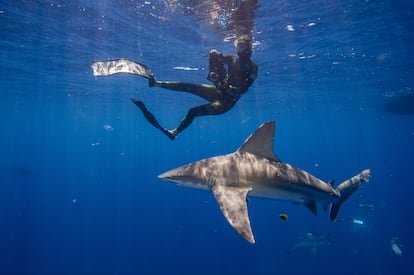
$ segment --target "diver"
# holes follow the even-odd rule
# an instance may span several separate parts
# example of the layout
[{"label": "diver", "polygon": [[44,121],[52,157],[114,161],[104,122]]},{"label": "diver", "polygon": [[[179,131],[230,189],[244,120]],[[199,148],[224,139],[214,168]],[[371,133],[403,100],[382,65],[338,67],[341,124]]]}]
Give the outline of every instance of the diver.
[{"label": "diver", "polygon": [[137,99],[131,98],[132,102],[141,110],[145,118],[155,127],[160,130],[172,140],[181,132],[191,124],[195,117],[210,115],[218,115],[226,112],[231,109],[240,98],[254,82],[257,76],[258,70],[258,66],[250,59],[252,54],[252,41],[250,35],[242,35],[235,39],[234,45],[237,51],[237,55],[224,55],[216,50],[211,50],[209,56],[209,71],[207,79],[214,84],[195,84],[182,82],[168,81],[160,81],[156,80],[153,74],[147,66],[141,63],[124,59],[96,62],[92,63],[93,74],[96,76],[106,76],[121,73],[128,73],[138,75],[148,79],[150,87],[159,87],[170,90],[190,93],[198,96],[208,101],[208,103],[190,109],[177,127],[173,130],[169,130],[161,126],[153,114],[148,110],[143,102]]},{"label": "diver", "polygon": [[[191,108],[184,117],[181,122],[175,129],[169,130],[161,126],[153,114],[148,110],[143,102],[137,99],[131,98],[132,102],[141,110],[145,118],[155,127],[160,130],[172,140],[180,133],[189,126],[196,117],[201,116],[222,114],[230,110],[240,98],[246,92],[256,79],[258,71],[258,67],[251,59],[253,45],[252,40],[254,12],[257,6],[257,0],[245,0],[231,4],[226,1],[221,1],[212,3],[208,2],[201,2],[207,5],[214,4],[213,7],[229,14],[230,23],[226,25],[226,29],[235,37],[234,44],[238,55],[225,55],[216,50],[211,50],[209,56],[209,72],[207,78],[213,84],[196,84],[172,81],[158,81],[147,66],[143,64],[125,59],[96,62],[92,63],[93,74],[96,76],[106,76],[121,73],[128,73],[138,75],[148,79],[150,87],[159,87],[170,90],[190,93],[205,99],[209,103]],[[219,20],[214,12],[210,14],[211,20],[215,21]]]},{"label": "diver", "polygon": [[237,50],[237,55],[224,55],[216,50],[211,50],[209,56],[209,72],[207,78],[214,85],[204,84],[196,84],[180,82],[166,81],[159,81],[151,74],[149,78],[149,87],[159,87],[175,91],[187,92],[198,96],[208,101],[208,103],[190,109],[177,127],[173,130],[169,130],[161,126],[153,115],[146,107],[142,101],[132,98],[133,103],[141,110],[145,117],[152,125],[160,130],[172,140],[181,132],[191,124],[195,117],[210,115],[218,115],[226,112],[232,108],[239,99],[255,81],[258,71],[258,66],[250,59],[252,52],[252,43],[250,39],[245,37],[241,37],[235,41],[235,46]]}]

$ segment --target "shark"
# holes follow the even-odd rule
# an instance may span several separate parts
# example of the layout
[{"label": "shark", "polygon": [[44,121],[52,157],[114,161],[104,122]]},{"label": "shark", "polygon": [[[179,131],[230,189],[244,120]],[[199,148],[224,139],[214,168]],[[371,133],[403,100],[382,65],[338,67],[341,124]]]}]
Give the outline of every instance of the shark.
[{"label": "shark", "polygon": [[254,245],[255,240],[251,227],[247,206],[248,196],[268,199],[289,201],[296,205],[303,205],[317,216],[317,203],[321,203],[329,213],[330,219],[333,223],[337,218],[340,207],[363,183],[369,181],[371,170],[367,169],[344,181],[334,188],[333,181],[325,182],[305,171],[281,161],[273,151],[274,137],[276,124],[275,120],[261,124],[256,131],[247,138],[237,151],[229,154],[216,156],[190,163],[163,173],[158,176],[159,179],[173,182],[181,186],[210,191],[212,192],[222,212],[229,223],[244,239]]},{"label": "shark", "polygon": [[323,246],[328,246],[332,244],[332,241],[329,234],[320,234],[316,232],[308,232],[305,236],[301,237],[299,241],[289,248],[288,253],[290,254],[295,253],[300,251],[304,251],[307,255],[312,255],[312,256],[316,255],[318,249]]}]

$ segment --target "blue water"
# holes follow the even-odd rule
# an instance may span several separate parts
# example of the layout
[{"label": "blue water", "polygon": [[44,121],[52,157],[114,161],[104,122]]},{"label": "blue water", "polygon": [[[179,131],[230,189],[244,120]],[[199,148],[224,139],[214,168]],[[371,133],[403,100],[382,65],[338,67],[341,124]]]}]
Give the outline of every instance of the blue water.
[{"label": "blue water", "polygon": [[[414,7],[410,1],[259,1],[255,19],[253,60],[259,65],[259,76],[254,84],[233,109],[223,115],[197,118],[192,125],[172,142],[149,124],[128,97],[135,97],[144,101],[165,127],[174,128],[189,108],[204,102],[192,95],[151,88],[144,79],[129,75],[95,78],[90,67],[93,61],[124,57],[140,61],[148,65],[159,79],[206,83],[207,55],[211,48],[234,54],[233,44],[225,39],[228,34],[212,28],[183,1],[0,1],[0,126],[0,274],[304,274],[413,274],[413,213],[412,209],[414,148],[414,66],[413,41]],[[373,171],[371,180],[349,199],[341,209],[339,221],[332,224],[321,206],[317,218],[304,207],[284,202],[251,198],[248,207],[256,244],[251,245],[238,235],[225,220],[211,193],[182,188],[157,179],[158,174],[186,163],[213,156],[233,152],[262,122],[277,120],[274,151],[282,160],[301,168],[326,181],[333,179],[338,183],[369,167]],[[287,253],[308,232],[328,233],[333,243],[320,246],[314,255],[307,250]],[[400,239],[401,257],[391,249],[390,241],[394,236]],[[279,213],[288,213],[288,222],[278,218]],[[371,203],[374,209],[357,206]]]}]

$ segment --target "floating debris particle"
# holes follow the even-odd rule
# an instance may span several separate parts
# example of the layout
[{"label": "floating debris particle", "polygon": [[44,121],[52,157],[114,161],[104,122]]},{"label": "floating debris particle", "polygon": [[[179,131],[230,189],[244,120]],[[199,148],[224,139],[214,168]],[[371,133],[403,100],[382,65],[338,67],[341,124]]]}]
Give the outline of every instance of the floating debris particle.
[{"label": "floating debris particle", "polygon": [[198,71],[201,69],[196,67],[179,66],[174,66],[176,67],[173,67],[173,69],[177,70],[192,71]]},{"label": "floating debris particle", "polygon": [[363,225],[364,223],[364,221],[359,219],[355,219],[355,217],[352,221],[354,224]]},{"label": "floating debris particle", "polygon": [[295,29],[293,25],[287,25],[286,28],[287,31],[293,31],[291,32],[295,31]]},{"label": "floating debris particle", "polygon": [[107,131],[113,131],[114,130],[112,126],[108,124],[106,124],[102,127]]}]

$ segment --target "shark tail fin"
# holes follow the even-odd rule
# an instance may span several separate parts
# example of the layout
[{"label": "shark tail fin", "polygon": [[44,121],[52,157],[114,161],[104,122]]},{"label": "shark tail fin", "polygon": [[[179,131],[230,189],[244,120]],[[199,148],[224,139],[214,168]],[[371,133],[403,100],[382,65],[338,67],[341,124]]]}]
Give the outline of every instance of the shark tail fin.
[{"label": "shark tail fin", "polygon": [[340,195],[340,197],[336,201],[331,204],[330,213],[330,219],[333,223],[337,218],[338,213],[341,206],[355,191],[359,189],[359,188],[363,183],[364,182],[368,182],[370,177],[371,171],[370,169],[366,169],[357,175],[343,182],[335,189]]}]

